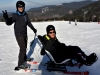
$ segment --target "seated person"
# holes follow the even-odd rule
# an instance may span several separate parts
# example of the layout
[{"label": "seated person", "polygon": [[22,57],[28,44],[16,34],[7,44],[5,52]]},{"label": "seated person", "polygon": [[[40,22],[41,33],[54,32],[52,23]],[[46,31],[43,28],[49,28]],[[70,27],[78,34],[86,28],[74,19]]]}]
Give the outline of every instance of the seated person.
[{"label": "seated person", "polygon": [[56,35],[56,31],[54,26],[52,25],[48,25],[46,29],[47,33],[46,35],[42,36],[38,35],[39,40],[40,40],[44,47],[43,48],[41,51],[41,55],[44,55],[45,53],[45,49],[50,52],[50,53],[54,59],[56,63],[60,63],[67,59],[73,59],[78,61],[76,62],[78,62],[85,65],[88,63],[87,60],[87,55],[77,46],[67,46],[63,43],[60,43],[57,38]]}]

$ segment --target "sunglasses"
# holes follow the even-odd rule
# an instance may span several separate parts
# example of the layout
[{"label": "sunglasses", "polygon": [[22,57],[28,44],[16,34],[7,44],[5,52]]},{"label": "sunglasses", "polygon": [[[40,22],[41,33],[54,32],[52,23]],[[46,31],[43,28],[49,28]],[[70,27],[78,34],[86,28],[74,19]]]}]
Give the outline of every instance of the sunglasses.
[{"label": "sunglasses", "polygon": [[49,32],[49,34],[56,33],[54,32]]},{"label": "sunglasses", "polygon": [[17,8],[25,8],[21,6],[20,6]]}]

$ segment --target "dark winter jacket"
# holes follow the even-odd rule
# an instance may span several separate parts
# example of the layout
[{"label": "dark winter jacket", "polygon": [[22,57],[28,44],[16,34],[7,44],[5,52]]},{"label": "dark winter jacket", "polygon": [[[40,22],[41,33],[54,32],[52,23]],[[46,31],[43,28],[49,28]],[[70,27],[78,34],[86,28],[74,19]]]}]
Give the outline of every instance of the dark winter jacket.
[{"label": "dark winter jacket", "polygon": [[58,39],[53,40],[55,39],[50,39],[47,35],[41,36],[39,35],[38,37],[42,43],[44,47],[41,52],[41,54],[42,56],[45,52],[45,50],[49,51],[53,57],[56,62],[59,63],[67,59],[74,59],[77,53],[81,53],[79,52],[83,53],[79,47],[77,46],[66,46],[64,43],[60,43],[58,40]]},{"label": "dark winter jacket", "polygon": [[32,25],[30,21],[26,12],[23,12],[23,14],[21,14],[18,12],[14,13],[13,13],[11,18],[8,18],[6,21],[7,26],[8,25],[12,25],[10,24],[15,23],[14,26],[15,36],[21,36],[19,35],[23,36],[27,36],[27,24],[34,32],[35,29]]}]

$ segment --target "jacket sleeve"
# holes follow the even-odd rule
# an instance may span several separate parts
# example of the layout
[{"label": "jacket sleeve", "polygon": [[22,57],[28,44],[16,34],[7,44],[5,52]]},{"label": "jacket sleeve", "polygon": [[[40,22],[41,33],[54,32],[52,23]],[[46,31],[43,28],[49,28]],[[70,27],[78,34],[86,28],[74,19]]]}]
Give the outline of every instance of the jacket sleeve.
[{"label": "jacket sleeve", "polygon": [[27,14],[27,23],[30,28],[34,31],[35,31],[35,29],[30,20]]},{"label": "jacket sleeve", "polygon": [[60,47],[64,47],[62,48],[66,47],[65,43],[63,43],[59,42],[58,38],[57,41]]},{"label": "jacket sleeve", "polygon": [[4,21],[6,21],[6,25],[12,25],[13,23],[14,21],[15,23],[15,17],[13,13],[11,18],[10,16],[7,20]]},{"label": "jacket sleeve", "polygon": [[38,36],[39,39],[42,43],[43,41],[43,36],[39,35]]},{"label": "jacket sleeve", "polygon": [[39,35],[38,36],[38,37],[43,46],[43,48],[42,48],[40,53],[41,55],[45,55],[45,50],[44,39],[43,41],[44,37]]}]

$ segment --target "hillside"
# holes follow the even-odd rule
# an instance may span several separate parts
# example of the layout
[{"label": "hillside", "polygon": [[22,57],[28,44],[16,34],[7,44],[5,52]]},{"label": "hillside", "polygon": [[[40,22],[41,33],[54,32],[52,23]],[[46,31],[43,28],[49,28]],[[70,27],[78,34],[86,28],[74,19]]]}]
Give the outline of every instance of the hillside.
[{"label": "hillside", "polygon": [[[74,11],[89,4],[93,3],[94,1],[91,1],[92,0],[80,1],[80,2],[63,3],[59,5],[48,5],[49,6],[39,7],[39,8],[31,8],[31,9],[29,9],[28,13],[29,13],[30,16],[30,18],[46,19],[45,18],[54,18],[54,17],[60,17],[63,16],[69,13],[70,10]],[[43,8],[45,12],[43,12]],[[45,8],[45,9],[44,8]],[[47,8],[47,9],[46,9]],[[45,10],[46,10],[46,11]]]},{"label": "hillside", "polygon": [[63,5],[69,8],[79,9],[80,8],[85,6],[94,2],[95,1],[89,0],[83,0],[85,1],[75,2],[67,3],[63,3]]},{"label": "hillside", "polygon": [[[71,10],[74,11],[80,8],[93,3],[96,1],[86,0],[85,1],[75,2],[68,3],[64,3],[57,5],[47,5],[42,7],[32,8],[27,11],[29,15],[29,18],[32,20],[44,19],[55,18],[59,18],[67,14],[69,14],[70,9]],[[3,20],[2,17],[0,17],[0,19],[2,19],[1,22]],[[2,16],[2,12],[0,15],[0,16]],[[10,12],[9,16],[11,14]]]},{"label": "hillside", "polygon": [[[46,5],[45,7],[52,8],[56,6],[63,6],[69,8],[77,9],[85,6],[94,2],[95,1],[87,0],[86,1],[74,2],[68,3],[64,3],[56,5]],[[37,11],[42,9],[44,7],[39,7],[37,8],[32,8],[27,11],[31,12],[29,11],[33,12],[31,11]]]},{"label": "hillside", "polygon": [[67,17],[66,16],[70,18],[76,18],[80,21],[100,21],[100,2],[98,1],[96,2],[95,2],[86,6],[74,11],[73,15],[72,16],[74,17],[69,16],[68,14],[65,16],[63,17]]}]

